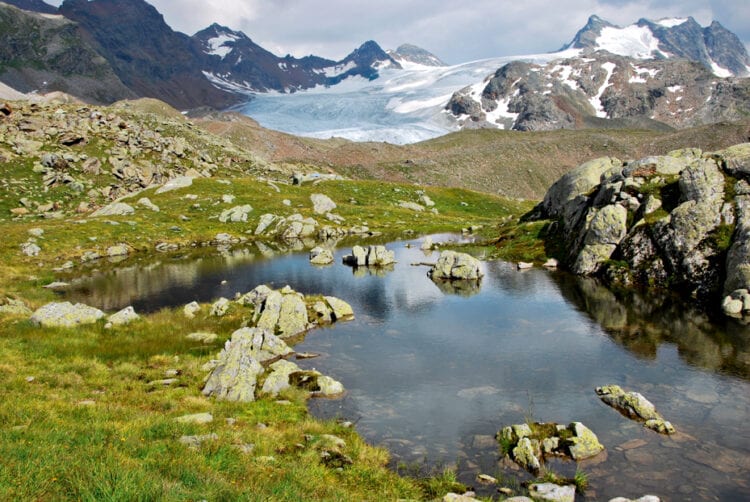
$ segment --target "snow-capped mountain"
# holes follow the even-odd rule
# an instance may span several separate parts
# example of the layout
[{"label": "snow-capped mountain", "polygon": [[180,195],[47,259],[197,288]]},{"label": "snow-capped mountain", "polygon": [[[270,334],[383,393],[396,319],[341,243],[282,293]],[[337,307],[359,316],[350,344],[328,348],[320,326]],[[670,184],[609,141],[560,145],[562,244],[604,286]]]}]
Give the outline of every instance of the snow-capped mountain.
[{"label": "snow-capped mountain", "polygon": [[494,74],[455,93],[445,108],[456,118],[459,127],[528,130],[592,127],[667,127],[678,128],[746,118],[750,95],[750,79],[742,78],[750,74],[748,53],[738,39],[716,22],[703,29],[692,18],[651,21],[644,19],[623,29],[592,15],[587,24],[563,50],[574,56],[561,57],[543,65],[514,62],[499,68]]},{"label": "snow-capped mountain", "polygon": [[391,57],[404,67],[412,65],[416,65],[434,67],[443,67],[448,65],[435,55],[422,48],[412,44],[402,44],[397,49],[386,51]]},{"label": "snow-capped mountain", "polygon": [[606,51],[617,55],[640,59],[685,59],[700,63],[720,77],[743,76],[750,74],[750,59],[744,46],[737,36],[715,21],[709,27],[701,27],[692,17],[684,18],[669,18],[656,21],[641,19],[636,23],[626,27],[616,26],[596,16],[591,16],[585,27],[578,32],[571,43],[562,49],[582,49],[584,54],[599,51]]},{"label": "snow-capped mountain", "polygon": [[359,76],[369,79],[377,78],[379,69],[391,67],[400,68],[399,64],[388,55],[373,41],[366,42],[341,61],[334,61],[314,56],[295,58],[291,56],[278,57],[255,43],[243,32],[235,31],[216,23],[193,35],[207,57],[203,65],[203,73],[217,86],[230,91],[243,93],[276,91],[281,92],[293,92],[321,85],[328,86],[335,85],[348,77]]}]

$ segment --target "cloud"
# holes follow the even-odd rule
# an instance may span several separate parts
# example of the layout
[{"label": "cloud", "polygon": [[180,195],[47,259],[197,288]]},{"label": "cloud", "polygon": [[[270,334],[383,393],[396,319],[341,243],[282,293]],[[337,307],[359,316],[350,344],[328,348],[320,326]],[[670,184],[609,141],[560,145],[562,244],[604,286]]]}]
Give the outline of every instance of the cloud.
[{"label": "cloud", "polygon": [[215,22],[244,32],[256,42],[278,55],[290,53],[296,56],[314,54],[333,59],[340,59],[367,40],[375,40],[385,48],[394,48],[402,43],[413,43],[432,51],[450,64],[491,57],[552,51],[569,42],[592,13],[617,24],[627,26],[640,18],[683,17],[692,16],[704,26],[715,19],[737,34],[746,45],[750,42],[750,7],[747,0],[557,0],[526,0],[522,1],[474,0],[469,4],[452,0],[328,0],[324,2],[317,0],[150,0],[173,29],[191,34]]}]

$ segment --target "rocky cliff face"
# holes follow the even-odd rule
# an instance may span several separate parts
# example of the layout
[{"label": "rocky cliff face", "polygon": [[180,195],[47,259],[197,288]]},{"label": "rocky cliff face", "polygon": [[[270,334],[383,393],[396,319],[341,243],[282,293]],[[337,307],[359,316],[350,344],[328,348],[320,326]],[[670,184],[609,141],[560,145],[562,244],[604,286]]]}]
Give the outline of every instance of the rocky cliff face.
[{"label": "rocky cliff face", "polygon": [[0,2],[0,81],[23,93],[60,91],[75,95],[93,103],[108,103],[116,100],[135,97],[134,93],[123,84],[108,63],[85,38],[85,34],[80,31],[76,24],[60,16],[45,15],[22,10]]},{"label": "rocky cliff face", "polygon": [[750,286],[749,228],[750,224],[750,142],[712,153],[704,153],[697,149],[688,149],[671,152],[667,155],[626,162],[613,158],[600,158],[584,164],[565,175],[552,186],[529,218],[554,220],[551,237],[562,245],[563,262],[576,274],[605,276],[610,282],[626,285],[636,284],[669,288],[704,300],[747,290]]},{"label": "rocky cliff face", "polygon": [[682,59],[652,60],[639,60],[606,52],[597,52],[587,56],[562,59],[543,65],[520,62],[512,62],[501,68],[485,82],[465,88],[454,94],[446,107],[464,127],[529,130],[577,129],[591,127],[633,127],[658,129],[681,128],[724,121],[742,120],[748,116],[747,105],[750,100],[750,78],[719,78],[700,64]]}]

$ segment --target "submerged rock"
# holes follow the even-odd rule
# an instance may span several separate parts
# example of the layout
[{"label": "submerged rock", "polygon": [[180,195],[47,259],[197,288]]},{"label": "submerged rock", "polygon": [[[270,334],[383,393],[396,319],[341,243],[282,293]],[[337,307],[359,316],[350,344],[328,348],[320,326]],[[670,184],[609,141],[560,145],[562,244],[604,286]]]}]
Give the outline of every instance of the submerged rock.
[{"label": "submerged rock", "polygon": [[608,385],[610,386],[597,387],[596,392],[602,401],[616,409],[626,416],[632,418],[643,421],[646,427],[661,433],[670,434],[674,433],[675,429],[670,422],[664,420],[662,416],[657,412],[655,406],[642,395],[637,392],[627,392],[617,385]]},{"label": "submerged rock", "polygon": [[75,305],[68,302],[57,303],[53,302],[43,306],[36,310],[30,318],[31,322],[37,325],[48,328],[62,327],[67,328],[75,327],[80,325],[93,324],[105,316],[105,313],[98,309],[80,303]]}]

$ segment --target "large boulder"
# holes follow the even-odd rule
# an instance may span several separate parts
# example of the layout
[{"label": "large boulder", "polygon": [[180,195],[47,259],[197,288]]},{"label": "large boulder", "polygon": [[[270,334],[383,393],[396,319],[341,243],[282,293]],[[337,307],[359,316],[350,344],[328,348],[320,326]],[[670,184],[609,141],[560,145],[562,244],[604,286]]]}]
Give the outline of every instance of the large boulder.
[{"label": "large boulder", "polygon": [[284,342],[267,330],[256,328],[245,328],[235,331],[219,355],[218,360],[207,380],[203,390],[203,395],[214,396],[222,400],[249,402],[255,400],[255,390],[258,378],[263,372],[262,362],[269,361],[290,354],[292,351]]},{"label": "large boulder", "polygon": [[335,202],[327,196],[323,194],[312,194],[310,198],[313,204],[313,210],[316,214],[323,215],[327,214],[334,210],[337,206]]},{"label": "large boulder", "polygon": [[750,287],[750,192],[749,175],[750,144],[744,144],[706,155],[698,149],[676,150],[664,156],[648,157],[622,165],[617,159],[597,159],[582,165],[564,176],[550,188],[543,201],[527,217],[533,219],[545,218],[556,220],[550,228],[548,239],[554,240],[553,247],[561,249],[562,264],[578,275],[598,275],[624,286],[633,284],[675,288],[701,300],[714,300],[721,295],[730,310],[737,310],[737,299],[727,296]]},{"label": "large boulder", "polygon": [[339,382],[314,370],[303,370],[296,364],[283,359],[274,363],[269,366],[269,372],[263,384],[262,392],[272,396],[276,396],[281,392],[292,387],[296,387],[310,392],[312,396],[329,397],[333,397],[341,394],[345,391],[343,385]]},{"label": "large boulder", "polygon": [[389,250],[384,246],[376,245],[378,246],[369,246],[366,248],[359,246],[354,246],[351,255],[347,255],[342,258],[345,264],[357,267],[382,267],[391,265],[395,263],[395,253]]},{"label": "large boulder", "polygon": [[120,202],[114,202],[114,203],[107,205],[92,213],[89,217],[116,216],[132,215],[135,211],[133,207],[126,203]]},{"label": "large boulder", "polygon": [[248,216],[253,209],[251,205],[247,204],[248,205],[243,205],[234,207],[226,210],[221,213],[219,217],[219,221],[223,223],[230,222],[247,222]]},{"label": "large boulder", "polygon": [[627,392],[617,385],[610,385],[596,388],[596,392],[602,401],[616,409],[626,416],[643,421],[645,426],[660,433],[671,434],[676,431],[670,422],[664,420],[662,416],[657,412],[655,406],[641,394],[637,392]]},{"label": "large boulder", "polygon": [[70,328],[82,325],[93,324],[105,316],[105,313],[98,309],[80,303],[74,305],[69,302],[56,303],[52,302],[36,310],[32,315],[30,319],[32,323],[47,328],[58,328],[56,327]]},{"label": "large boulder", "polygon": [[434,280],[438,279],[447,280],[476,280],[482,278],[484,274],[482,269],[481,262],[475,258],[467,254],[453,251],[442,251],[437,262],[430,270],[427,274]]}]

